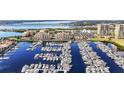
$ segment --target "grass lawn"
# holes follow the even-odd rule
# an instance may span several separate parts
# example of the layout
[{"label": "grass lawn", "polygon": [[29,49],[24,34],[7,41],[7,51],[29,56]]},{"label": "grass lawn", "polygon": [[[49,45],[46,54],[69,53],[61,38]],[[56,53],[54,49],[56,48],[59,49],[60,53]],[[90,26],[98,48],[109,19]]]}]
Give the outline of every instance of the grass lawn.
[{"label": "grass lawn", "polygon": [[124,39],[112,39],[112,41],[119,44],[120,45],[124,46]]},{"label": "grass lawn", "polygon": [[8,39],[17,41],[20,40],[14,37],[12,37]]},{"label": "grass lawn", "polygon": [[97,42],[98,41],[111,43],[117,46],[118,48],[119,49],[124,51],[124,39],[112,39],[100,38],[93,38],[89,40],[92,41]]},{"label": "grass lawn", "polygon": [[93,41],[109,41],[109,39],[103,38],[93,38],[89,40]]},{"label": "grass lawn", "polygon": [[24,42],[22,41],[27,42],[33,42],[33,40],[28,39],[30,40],[28,40],[20,38],[12,37],[8,38],[11,40],[16,40],[14,41],[21,42],[21,41]]}]

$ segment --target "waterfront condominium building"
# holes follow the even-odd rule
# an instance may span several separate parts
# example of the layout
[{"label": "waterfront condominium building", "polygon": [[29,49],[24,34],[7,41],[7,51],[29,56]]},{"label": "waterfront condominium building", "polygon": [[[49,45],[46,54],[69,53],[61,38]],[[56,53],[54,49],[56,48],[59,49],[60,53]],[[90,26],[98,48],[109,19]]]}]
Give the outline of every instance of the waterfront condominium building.
[{"label": "waterfront condominium building", "polygon": [[51,39],[51,35],[49,33],[42,31],[39,32],[34,35],[34,40],[41,40],[46,41]]},{"label": "waterfront condominium building", "polygon": [[35,33],[35,31],[29,30],[27,31],[25,31],[22,35],[22,36],[27,37],[33,36]]},{"label": "waterfront condominium building", "polygon": [[14,45],[15,45],[15,41],[7,40],[8,39],[1,41],[0,44],[0,53],[6,49]]},{"label": "waterfront condominium building", "polygon": [[55,34],[55,39],[58,40],[62,41],[66,41],[70,40],[70,36],[69,33],[63,32],[59,32]]},{"label": "waterfront condominium building", "polygon": [[97,35],[100,37],[110,36],[114,36],[114,25],[108,24],[98,24],[97,27]]},{"label": "waterfront condominium building", "polygon": [[124,24],[116,24],[115,29],[114,33],[115,31],[115,38],[124,38]]}]

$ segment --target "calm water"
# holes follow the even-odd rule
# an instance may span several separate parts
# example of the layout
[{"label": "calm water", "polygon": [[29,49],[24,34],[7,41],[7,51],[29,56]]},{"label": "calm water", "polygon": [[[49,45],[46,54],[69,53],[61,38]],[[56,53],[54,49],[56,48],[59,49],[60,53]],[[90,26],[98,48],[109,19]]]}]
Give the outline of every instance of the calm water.
[{"label": "calm water", "polygon": [[[34,58],[35,54],[43,52],[40,47],[38,47],[33,51],[26,51],[26,50],[31,44],[32,43],[24,42],[20,42],[19,44],[18,42],[19,50],[18,48],[15,52],[11,52],[5,53],[11,58],[8,60],[0,60],[0,72],[3,73],[11,73],[15,72],[17,73],[21,72],[22,67],[26,64],[31,65],[29,64],[36,63],[34,64],[41,62],[41,63],[50,64],[57,64],[61,62],[59,61],[55,61],[57,62],[52,63],[48,61],[47,62],[42,60],[43,59],[34,60]],[[65,23],[68,21],[64,22],[55,21],[53,22],[36,22],[34,23],[30,22],[26,22],[19,24],[14,24],[0,25],[0,29],[31,29],[54,28],[70,28],[69,26],[65,25],[60,25],[60,23]],[[85,73],[85,69],[86,67],[80,54],[78,45],[75,42],[71,44],[72,63],[72,68],[69,73]],[[118,65],[114,63],[112,59],[107,56],[106,53],[102,52],[101,50],[97,48],[95,43],[91,42],[90,45],[93,49],[98,55],[99,56],[105,61],[110,68],[110,72],[115,73],[123,73],[124,71],[123,69],[118,66]],[[21,34],[22,33],[14,32],[6,32],[0,31],[0,38],[14,36],[20,36]],[[57,55],[60,55],[61,53],[62,52],[57,52]],[[109,47],[112,47],[110,46],[112,45],[108,44]]]},{"label": "calm water", "polygon": [[[24,42],[20,42],[19,44],[18,42],[19,49],[16,50],[16,52],[9,52],[5,54],[7,54],[11,57],[10,58],[9,60],[4,60],[0,62],[0,72],[4,72],[4,73],[8,72],[12,73],[10,72],[21,72],[22,67],[26,64],[29,65],[33,63],[35,63],[35,64],[40,62],[43,63],[48,64],[52,64],[50,63],[52,62],[46,62],[41,59],[35,60],[34,59],[35,54],[43,52],[42,50],[41,52],[41,47],[37,47],[34,51],[29,51],[25,50],[32,44],[30,43]],[[56,61],[55,63],[51,63],[53,64],[57,65],[55,64],[60,63]],[[59,54],[61,53],[56,53]]]},{"label": "calm water", "polygon": [[115,73],[120,73],[124,72],[124,70],[115,63],[114,62],[111,58],[106,55],[106,53],[102,52],[103,51],[97,48],[95,43],[91,42],[90,45],[90,46],[94,49],[92,50],[96,52],[98,56],[100,56],[102,60],[103,60],[108,64],[106,65],[110,67],[110,72]]},{"label": "calm water", "polygon": [[23,33],[15,32],[6,32],[0,31],[0,38],[8,37],[13,36],[21,36],[22,34]]},{"label": "calm water", "polygon": [[27,25],[23,24],[25,25],[22,24],[20,25],[12,25],[0,26],[0,29],[38,29],[51,28],[71,28],[69,26],[65,26],[57,25],[38,25],[30,24],[32,25]]},{"label": "calm water", "polygon": [[[42,59],[34,60],[34,56],[36,53],[40,53],[43,52],[40,47],[38,47],[33,51],[26,51],[26,50],[31,44],[27,42],[20,42],[19,44],[18,42],[19,49],[16,50],[16,52],[10,52],[6,53],[10,56],[10,60],[6,60],[0,61],[0,72],[3,73],[8,73],[6,72],[10,73],[14,72],[19,73],[24,65],[26,64],[30,65],[32,63],[39,63],[39,62],[47,64],[55,64],[55,65],[59,63],[61,61],[56,61],[55,63],[47,62],[43,61]],[[79,47],[77,46],[77,42],[76,44],[75,42],[71,44],[71,48],[72,60],[72,66],[73,64],[71,71],[70,69],[70,73],[85,73],[85,68],[86,68],[85,64],[84,64],[79,51]],[[110,67],[110,71],[113,73],[120,73],[124,72],[124,70],[114,63],[112,59],[107,56],[106,53],[102,52],[101,50],[96,47],[95,43],[91,42],[90,45],[93,49],[93,51],[97,52],[98,56],[99,56],[108,64],[106,65]],[[60,53],[61,52],[57,52],[58,56]]]},{"label": "calm water", "polygon": [[71,45],[71,49],[72,53],[71,51],[72,57],[72,66],[73,64],[71,71],[69,72],[74,73],[85,73],[85,67],[86,67],[84,63],[83,62],[82,58],[79,51],[79,47],[78,47],[77,43],[72,43]]},{"label": "calm water", "polygon": [[64,24],[62,25],[59,24],[64,23],[74,22],[72,21],[46,21],[44,22],[25,22],[12,24],[8,24],[0,25],[0,29],[38,29],[51,28],[70,28],[70,26]]},{"label": "calm water", "polygon": [[[0,62],[0,72],[5,73],[9,72],[7,73],[15,72],[19,73],[24,65],[26,64],[30,65],[32,63],[39,63],[39,62],[47,64],[53,64],[57,65],[57,64],[61,62],[59,61],[55,61],[57,62],[53,63],[46,61],[48,62],[41,60],[43,59],[34,60],[34,57],[36,53],[40,53],[43,52],[40,47],[38,47],[33,51],[26,51],[26,49],[32,44],[25,42],[20,42],[18,45],[19,47],[20,48],[15,51],[17,52],[9,52],[5,54],[9,54],[10,58],[9,60],[4,60]],[[71,47],[72,53],[71,51],[72,55],[72,65],[73,65],[71,70],[70,73],[84,73],[85,71],[85,66],[82,59],[81,60],[81,55],[79,53],[79,49],[76,43],[72,43]],[[60,53],[61,52],[57,52],[58,56]]]}]

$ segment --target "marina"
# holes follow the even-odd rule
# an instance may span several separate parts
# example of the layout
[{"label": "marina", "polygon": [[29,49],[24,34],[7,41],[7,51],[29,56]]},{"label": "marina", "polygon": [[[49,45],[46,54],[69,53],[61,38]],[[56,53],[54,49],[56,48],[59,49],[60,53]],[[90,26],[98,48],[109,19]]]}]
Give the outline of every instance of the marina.
[{"label": "marina", "polygon": [[60,56],[55,55],[57,54],[49,53],[42,53],[40,54],[36,54],[34,57],[34,59],[38,59],[41,58],[46,61],[54,61],[52,62],[60,60]]},{"label": "marina", "polygon": [[111,49],[107,46],[104,44],[100,42],[98,42],[97,45],[98,49],[99,48],[109,56],[118,66],[124,69],[124,58],[120,56],[117,52],[117,51]]},{"label": "marina", "polygon": [[[102,60],[102,59],[104,55],[101,55],[103,56],[97,54],[97,50],[96,52],[92,52],[94,51],[94,47],[93,49],[89,46],[90,44],[90,42],[70,43],[65,43],[61,44],[61,51],[57,52],[53,51],[50,52],[46,50],[47,51],[43,51],[40,49],[44,46],[37,46],[36,49],[30,52],[31,51],[27,51],[27,47],[28,49],[32,44],[24,42],[20,42],[22,43],[18,43],[17,46],[15,46],[14,50],[8,51],[6,54],[7,57],[2,59],[1,60],[0,65],[5,65],[3,66],[9,65],[9,67],[0,70],[0,72],[15,72],[32,73],[30,72],[39,73],[47,72],[55,73],[69,73],[73,72],[73,73],[77,72],[82,73],[106,73],[113,72],[115,71],[111,69],[111,66],[106,63],[106,60]],[[35,67],[35,69],[33,68],[32,67],[31,72],[29,69],[25,71],[22,71],[23,67],[24,69],[26,64],[27,66],[28,64],[28,68],[31,64],[40,64],[41,62],[42,66],[44,64],[46,64],[47,71],[45,70],[45,71],[43,70],[44,66],[40,68]],[[50,65],[54,65],[51,67],[55,67],[55,71],[51,70],[51,69]],[[76,46],[78,50],[78,48],[79,46],[80,51],[76,53]],[[82,57],[78,59],[76,58],[81,54]],[[123,70],[116,70],[116,71],[120,72],[122,71],[123,73]],[[71,48],[74,44],[74,51],[73,48]],[[48,64],[50,68],[48,70],[48,66],[47,66]],[[24,63],[25,60],[27,64]],[[95,49],[98,49],[96,46]],[[22,60],[20,60],[20,56],[21,58]],[[114,64],[114,61],[113,63],[110,64]],[[45,48],[47,46],[46,44]],[[56,45],[55,48],[57,45],[56,43]],[[39,57],[36,56],[38,55]],[[21,61],[23,60],[23,62]],[[115,68],[117,69],[117,67]],[[78,46],[77,45],[78,43]]]},{"label": "marina", "polygon": [[104,59],[104,62],[106,62],[107,66],[111,67],[109,69],[111,73],[123,73],[124,71],[124,70],[115,63],[114,60],[111,59],[107,54],[97,47],[97,46],[96,42],[93,42],[89,43],[93,50],[94,51],[96,52],[98,56],[100,56],[103,61]]},{"label": "marina", "polygon": [[80,52],[82,56],[82,60],[83,58],[85,65],[86,63],[86,73],[109,73],[110,71],[109,72],[109,67],[107,67],[105,63],[96,53],[92,51],[92,49],[87,42],[80,42],[82,43],[78,43],[79,49],[80,47]]},{"label": "marina", "polygon": [[71,45],[71,49],[72,61],[72,68],[69,73],[86,73],[86,69],[85,71],[86,66],[83,61],[82,57],[81,57],[79,48],[77,44],[77,42],[73,42]]},{"label": "marina", "polygon": [[[36,22],[29,23],[31,22],[26,23],[24,22],[9,24],[9,26],[5,23],[0,30],[0,73],[124,73],[124,47],[114,42],[114,39],[119,39],[119,43],[123,40],[123,36],[121,34],[120,36],[116,33],[116,29],[119,33],[121,31],[115,27],[119,27],[119,28],[124,26],[123,24],[98,24],[91,26],[85,26],[79,29],[72,29],[70,25],[64,24],[60,24],[59,21],[55,21],[48,22],[48,23],[44,21],[44,22]],[[104,26],[107,32],[108,29],[110,25],[110,29],[114,32],[110,33],[101,33],[105,31],[104,30],[103,28]],[[109,36],[107,35],[112,34]],[[18,32],[13,32],[16,31]]]},{"label": "marina", "polygon": [[[91,44],[94,44],[91,42],[82,42],[78,43],[74,42],[69,42],[60,44],[52,44],[51,49],[53,49],[54,45],[55,45],[55,50],[56,48],[57,47],[62,49],[59,51],[52,51],[42,50],[41,51],[42,47],[48,47],[48,43],[44,46],[36,46],[34,50],[32,51],[33,50],[26,51],[28,50],[26,49],[35,44],[33,44],[25,42],[21,42],[19,43],[5,54],[5,58],[1,58],[1,62],[0,63],[1,67],[3,66],[5,67],[2,69],[0,69],[0,72],[14,72],[21,73],[19,72],[26,73],[48,73],[110,73],[110,72],[114,73],[116,68],[117,73],[118,72],[123,72],[124,70],[121,70],[122,67],[120,65],[120,68],[116,66],[115,65],[114,70],[111,65],[106,62],[109,59],[105,60],[103,58],[107,56],[103,55],[99,55],[100,51],[99,52],[97,51],[93,52],[95,47],[95,50],[98,50],[98,47]],[[31,64],[37,64],[38,66],[34,68],[35,67],[32,67]],[[28,69],[24,71],[23,68],[27,67],[28,64],[28,68]],[[113,65],[116,62],[110,63]],[[23,61],[21,60],[20,59],[20,58],[24,60]],[[79,52],[75,52],[78,50]],[[38,65],[42,65],[41,67]],[[7,67],[4,66],[8,65]],[[44,63],[45,67],[43,65]],[[32,68],[29,68],[31,66]],[[54,68],[54,72],[53,70]],[[79,50],[78,49],[79,47]]]},{"label": "marina", "polygon": [[41,50],[42,51],[52,52],[57,51],[55,52],[59,52],[63,49],[60,47],[53,47],[49,46],[51,47],[42,47]]},{"label": "marina", "polygon": [[[37,53],[34,57],[34,59],[38,59],[41,58],[45,61],[49,61],[52,62],[50,61],[54,62],[59,60],[60,61],[57,65],[49,64],[51,65],[47,64],[41,64],[41,62],[38,66],[38,64],[35,64],[35,65],[33,69],[32,65],[34,65],[34,64],[31,64],[30,68],[28,65],[24,65],[21,72],[24,73],[32,72],[37,73],[40,71],[42,71],[44,73],[53,73],[62,72],[66,73],[69,72],[72,66],[71,63],[72,62],[71,59],[71,54],[70,54],[71,52],[70,47],[71,49],[70,44],[72,43],[68,42],[67,43],[63,43],[63,46],[61,50],[62,54],[61,52],[60,56],[57,56],[55,52],[53,53],[48,53],[42,54],[44,53],[38,54]],[[47,49],[46,51],[48,51]],[[39,67],[40,65],[40,69]]]}]

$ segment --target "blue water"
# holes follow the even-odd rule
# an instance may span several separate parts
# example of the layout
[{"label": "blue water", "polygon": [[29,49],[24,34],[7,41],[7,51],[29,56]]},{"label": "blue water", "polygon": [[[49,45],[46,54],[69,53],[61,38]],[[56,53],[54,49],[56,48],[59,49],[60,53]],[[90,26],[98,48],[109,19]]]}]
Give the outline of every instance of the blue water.
[{"label": "blue water", "polygon": [[[46,64],[54,64],[56,65],[60,62],[58,61],[57,61],[53,63],[54,62],[50,62],[46,61],[48,62],[41,60],[43,59],[34,60],[34,58],[35,54],[43,52],[42,50],[41,52],[41,47],[37,47],[34,51],[29,51],[25,50],[32,44],[30,43],[25,42],[22,42],[18,43],[18,44],[20,48],[15,51],[17,52],[10,52],[6,54],[10,54],[10,59],[8,60],[4,60],[1,62],[0,63],[0,72],[3,73],[9,73],[14,72],[18,73],[21,72],[22,67],[26,64],[29,65],[33,63],[35,63],[35,64],[40,62]],[[59,53],[61,52],[57,52],[57,55],[61,54]]]},{"label": "blue water", "polygon": [[86,72],[85,69],[86,68],[85,64],[84,64],[81,56],[79,51],[79,47],[78,47],[77,43],[72,43],[71,46],[72,62],[72,68],[70,72],[73,73],[85,73]]},{"label": "blue water", "polygon": [[[1,67],[0,72],[8,72],[6,73],[11,72],[20,72],[23,65],[28,64],[30,64],[34,62],[33,55],[34,57],[35,53],[38,53],[38,51],[32,52],[27,52],[26,49],[27,48],[29,47],[30,43],[20,42],[22,43],[19,43],[20,48],[15,52],[12,53],[12,52],[6,54],[10,54],[10,59],[8,60],[3,60],[0,64],[0,69]],[[3,69],[1,68],[4,67]]]},{"label": "blue water", "polygon": [[111,58],[106,55],[106,53],[102,52],[103,51],[97,48],[95,43],[91,42],[90,45],[93,49],[93,52],[94,50],[97,54],[97,55],[101,57],[101,59],[105,61],[106,62],[108,67],[110,67],[110,72],[113,73],[123,73],[124,71],[124,70],[115,63]]},{"label": "blue water", "polygon": [[[54,62],[56,63],[51,62],[47,62],[42,60],[43,59],[34,60],[34,56],[36,53],[40,53],[43,52],[40,47],[38,47],[33,51],[26,51],[26,50],[31,44],[32,43],[25,42],[21,42],[17,44],[19,45],[19,49],[16,50],[16,52],[9,52],[6,54],[10,54],[10,59],[8,60],[4,60],[0,61],[0,72],[3,73],[20,73],[23,66],[26,64],[30,65],[32,63],[36,63],[34,64],[41,62],[41,63],[50,64],[54,64],[56,65],[61,62],[59,61]],[[72,60],[72,68],[69,73],[85,73],[85,69],[86,67],[80,54],[78,45],[75,42],[71,44],[71,48]],[[124,71],[123,69],[118,66],[118,65],[114,63],[112,59],[107,56],[106,53],[102,52],[101,50],[96,47],[95,43],[91,42],[90,45],[93,49],[93,51],[95,51],[98,55],[99,56],[105,61],[110,68],[110,72],[115,73],[123,73]],[[57,52],[58,56],[61,52]]]},{"label": "blue water", "polygon": [[24,22],[20,23],[8,24],[0,25],[0,29],[38,29],[51,28],[70,28],[70,26],[66,25],[62,24],[64,25],[59,25],[62,23],[68,23],[73,21],[51,21],[39,22],[35,22],[31,21],[33,22]]},{"label": "blue water", "polygon": [[32,24],[34,25],[10,25],[4,26],[0,26],[0,29],[38,29],[51,28],[71,28],[69,26],[65,26],[55,25],[36,25]]},{"label": "blue water", "polygon": [[15,32],[6,32],[0,31],[0,38],[8,37],[13,36],[21,36],[22,34],[23,33]]},{"label": "blue water", "polygon": [[[10,59],[8,60],[4,60],[1,62],[0,63],[0,72],[3,73],[10,73],[14,72],[18,73],[21,72],[22,67],[26,64],[30,65],[32,63],[39,63],[39,62],[47,64],[53,64],[58,65],[56,64],[60,63],[60,61],[54,62],[56,63],[51,62],[47,62],[42,60],[43,59],[34,60],[34,56],[36,53],[40,53],[43,52],[40,47],[37,48],[33,51],[26,51],[26,49],[32,44],[25,42],[20,42],[18,45],[21,47],[15,51],[17,52],[13,52],[13,53],[11,52],[6,54],[11,54],[10,57]],[[80,52],[79,54],[79,49],[76,43],[72,43],[71,47],[72,53],[71,51],[72,57],[72,65],[73,65],[71,70],[70,73],[85,73],[85,66],[81,57]],[[56,52],[58,55],[62,52]]]}]

